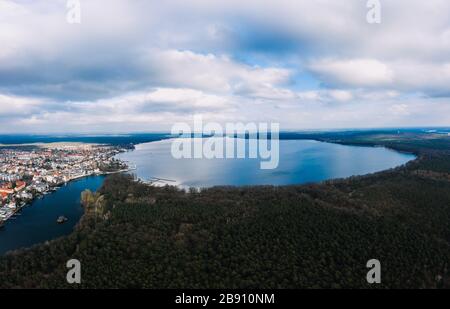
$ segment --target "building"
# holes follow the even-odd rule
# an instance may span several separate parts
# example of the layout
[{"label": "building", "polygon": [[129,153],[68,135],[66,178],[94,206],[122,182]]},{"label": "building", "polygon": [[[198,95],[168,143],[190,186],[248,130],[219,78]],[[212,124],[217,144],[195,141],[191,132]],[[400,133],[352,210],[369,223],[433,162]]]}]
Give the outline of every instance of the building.
[{"label": "building", "polygon": [[17,192],[21,191],[26,188],[26,183],[23,181],[16,181],[16,185],[15,190]]},{"label": "building", "polygon": [[2,192],[0,192],[0,198],[2,202],[6,201],[8,198],[9,194]]},{"label": "building", "polygon": [[4,186],[0,187],[0,193],[13,194],[15,192],[14,189],[13,189],[8,186]]}]

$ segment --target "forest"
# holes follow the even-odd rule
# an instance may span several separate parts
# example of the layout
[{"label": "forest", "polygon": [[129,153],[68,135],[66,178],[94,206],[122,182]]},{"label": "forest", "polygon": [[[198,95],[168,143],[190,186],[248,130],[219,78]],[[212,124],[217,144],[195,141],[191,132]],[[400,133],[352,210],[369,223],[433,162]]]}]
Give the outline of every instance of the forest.
[{"label": "forest", "polygon": [[[294,136],[350,144],[378,145],[415,153],[419,158],[401,167],[369,175],[327,181],[322,183],[288,186],[222,187],[185,191],[173,186],[156,187],[136,181],[132,176],[124,174],[108,176],[99,192],[84,191],[82,195],[85,214],[71,235],[27,249],[12,252],[0,258],[0,288],[356,288],[450,288],[450,138],[444,134],[382,133],[376,134]],[[69,285],[66,280],[66,261],[77,258],[82,264],[82,284]],[[368,284],[366,262],[371,259],[378,259],[381,264],[382,284]]]}]

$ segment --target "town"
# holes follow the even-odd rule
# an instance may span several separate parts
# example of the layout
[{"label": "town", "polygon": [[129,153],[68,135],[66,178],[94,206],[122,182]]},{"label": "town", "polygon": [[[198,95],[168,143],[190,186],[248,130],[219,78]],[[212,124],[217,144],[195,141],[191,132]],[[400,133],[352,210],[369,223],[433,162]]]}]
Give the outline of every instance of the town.
[{"label": "town", "polygon": [[33,200],[56,190],[61,186],[73,180],[88,176],[114,173],[128,170],[128,166],[123,162],[113,157],[124,150],[117,147],[91,144],[71,143],[55,143],[20,147],[0,148],[0,227],[23,207],[30,204]]}]

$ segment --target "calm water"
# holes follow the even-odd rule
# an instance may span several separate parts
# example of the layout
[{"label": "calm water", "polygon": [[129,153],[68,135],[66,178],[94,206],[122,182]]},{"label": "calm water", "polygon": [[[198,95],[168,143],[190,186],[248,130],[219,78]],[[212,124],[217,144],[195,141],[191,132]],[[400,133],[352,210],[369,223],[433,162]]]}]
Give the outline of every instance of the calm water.
[{"label": "calm water", "polygon": [[156,142],[137,145],[136,150],[120,154],[117,158],[134,163],[138,169],[134,172],[140,179],[149,180],[153,177],[174,180],[176,184],[187,187],[205,187],[217,185],[262,185],[267,184],[280,185],[297,184],[365,174],[383,170],[401,165],[416,157],[412,155],[401,153],[379,147],[361,147],[340,145],[307,140],[280,140],[280,159],[278,168],[273,170],[260,170],[260,159],[174,159],[171,155],[171,147],[172,139]]},{"label": "calm water", "polygon": [[[104,176],[93,176],[68,183],[56,192],[47,195],[41,199],[37,199],[29,206],[23,209],[18,216],[6,223],[4,228],[0,230],[0,254],[4,254],[7,251],[29,246],[57,238],[61,236],[70,234],[84,212],[80,203],[80,195],[83,190],[88,189],[95,191],[102,185]],[[56,223],[57,218],[62,215],[66,216],[69,220],[64,224],[60,225]]]}]

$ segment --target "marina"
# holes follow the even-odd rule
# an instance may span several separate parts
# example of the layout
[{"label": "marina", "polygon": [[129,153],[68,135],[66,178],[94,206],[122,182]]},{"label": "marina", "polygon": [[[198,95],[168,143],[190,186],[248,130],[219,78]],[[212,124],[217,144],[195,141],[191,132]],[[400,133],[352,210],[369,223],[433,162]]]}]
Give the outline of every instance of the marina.
[{"label": "marina", "polygon": [[[71,233],[83,214],[80,197],[82,192],[87,189],[94,191],[98,190],[102,186],[105,175],[94,175],[74,180],[62,186],[57,190],[34,200],[14,213],[7,221],[3,222],[3,228],[0,229],[0,256],[9,251],[28,247],[64,236]],[[61,224],[56,223],[60,216],[65,216],[68,220]]]}]

